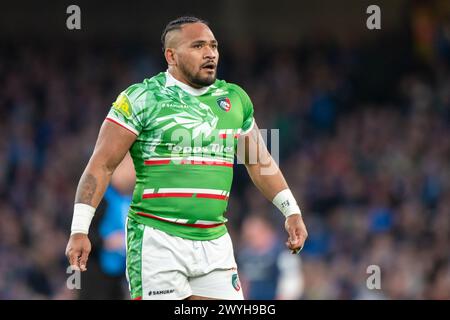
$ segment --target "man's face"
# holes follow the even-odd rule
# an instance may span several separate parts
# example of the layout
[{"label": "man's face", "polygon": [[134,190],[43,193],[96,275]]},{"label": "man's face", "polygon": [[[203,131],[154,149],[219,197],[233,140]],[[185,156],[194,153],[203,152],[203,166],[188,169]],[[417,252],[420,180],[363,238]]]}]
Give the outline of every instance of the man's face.
[{"label": "man's face", "polygon": [[193,23],[183,25],[181,29],[173,32],[172,38],[170,43],[173,47],[176,66],[185,79],[194,87],[202,87],[210,85],[215,82],[217,74],[217,66],[219,57],[217,41],[208,26],[202,23]]}]

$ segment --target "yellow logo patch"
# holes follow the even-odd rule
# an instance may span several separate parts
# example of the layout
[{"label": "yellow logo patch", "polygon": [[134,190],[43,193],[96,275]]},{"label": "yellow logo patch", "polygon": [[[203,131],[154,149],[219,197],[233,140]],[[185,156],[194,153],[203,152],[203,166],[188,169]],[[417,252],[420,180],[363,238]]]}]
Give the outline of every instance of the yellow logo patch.
[{"label": "yellow logo patch", "polygon": [[118,111],[127,117],[130,117],[131,115],[131,105],[126,94],[122,93],[121,93],[113,104],[113,107]]}]

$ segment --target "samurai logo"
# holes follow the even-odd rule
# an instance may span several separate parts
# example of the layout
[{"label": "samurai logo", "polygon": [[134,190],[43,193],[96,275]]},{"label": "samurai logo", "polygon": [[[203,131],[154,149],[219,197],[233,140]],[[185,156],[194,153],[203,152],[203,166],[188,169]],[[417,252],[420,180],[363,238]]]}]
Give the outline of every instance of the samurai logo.
[{"label": "samurai logo", "polygon": [[220,108],[226,112],[228,112],[231,108],[231,102],[229,98],[227,97],[224,97],[217,99],[217,103]]}]

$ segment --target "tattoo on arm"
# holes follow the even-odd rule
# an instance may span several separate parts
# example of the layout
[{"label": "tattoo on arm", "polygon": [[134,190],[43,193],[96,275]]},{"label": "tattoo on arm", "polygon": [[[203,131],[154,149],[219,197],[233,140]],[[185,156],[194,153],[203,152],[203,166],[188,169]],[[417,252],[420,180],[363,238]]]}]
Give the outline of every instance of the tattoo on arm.
[{"label": "tattoo on arm", "polygon": [[82,203],[90,205],[92,205],[92,203],[91,202],[96,191],[97,187],[97,179],[92,174],[88,173],[88,174],[82,176],[82,177],[79,184],[76,195],[75,203]]}]

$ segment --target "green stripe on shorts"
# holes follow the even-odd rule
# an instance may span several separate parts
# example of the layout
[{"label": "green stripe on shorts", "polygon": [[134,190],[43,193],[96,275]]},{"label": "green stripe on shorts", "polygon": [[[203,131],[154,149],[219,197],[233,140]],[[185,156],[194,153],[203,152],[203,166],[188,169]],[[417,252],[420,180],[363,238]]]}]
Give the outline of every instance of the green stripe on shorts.
[{"label": "green stripe on shorts", "polygon": [[142,224],[136,222],[132,219],[128,219],[127,226],[127,254],[126,258],[127,264],[127,271],[129,279],[130,290],[131,298],[133,299],[142,298],[142,251],[143,235],[145,226]]}]

